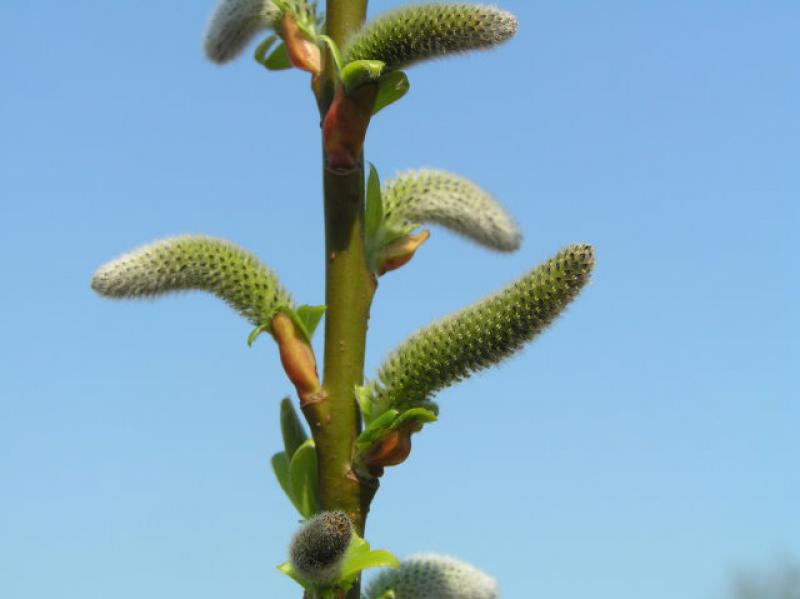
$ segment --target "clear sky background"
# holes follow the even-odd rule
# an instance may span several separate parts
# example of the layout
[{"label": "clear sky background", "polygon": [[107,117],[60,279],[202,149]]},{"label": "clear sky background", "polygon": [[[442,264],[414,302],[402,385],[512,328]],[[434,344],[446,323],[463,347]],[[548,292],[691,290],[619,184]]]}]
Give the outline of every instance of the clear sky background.
[{"label": "clear sky background", "polygon": [[[592,242],[599,258],[593,282],[559,322],[512,361],[440,394],[441,420],[417,436],[410,461],[387,472],[369,520],[369,540],[402,556],[422,550],[458,555],[499,578],[506,598],[712,599],[724,597],[731,571],[800,554],[798,238],[800,188],[800,2],[788,1],[551,2],[505,1],[522,22],[517,38],[497,51],[412,68],[410,95],[375,119],[365,150],[385,178],[402,169],[429,165],[467,175],[495,194],[513,212],[527,237],[514,256],[493,254],[439,229],[411,265],[382,279],[374,307],[368,349],[368,374],[411,331],[500,287],[573,241]],[[11,599],[188,599],[299,597],[296,586],[276,572],[297,517],[273,481],[267,458],[278,449],[277,402],[290,391],[268,338],[246,347],[250,326],[215,298],[195,294],[153,302],[123,303],[99,299],[89,290],[90,275],[99,264],[145,242],[178,233],[205,233],[230,239],[259,254],[303,304],[323,302],[323,252],[317,115],[303,73],[267,73],[247,57],[221,69],[204,61],[200,41],[214,0],[129,2],[4,0],[0,5],[0,271],[0,597]],[[373,1],[372,15],[401,3]]]}]

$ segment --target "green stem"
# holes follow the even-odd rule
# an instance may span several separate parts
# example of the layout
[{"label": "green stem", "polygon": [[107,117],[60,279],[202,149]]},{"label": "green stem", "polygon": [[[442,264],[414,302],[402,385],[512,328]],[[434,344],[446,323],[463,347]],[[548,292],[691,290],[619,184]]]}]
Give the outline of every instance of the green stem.
[{"label": "green stem", "polygon": [[359,28],[365,19],[368,0],[327,0],[326,5],[326,32],[337,44],[341,48],[349,35],[354,31]]},{"label": "green stem", "polygon": [[[351,469],[355,438],[360,430],[360,416],[355,396],[355,387],[363,382],[364,359],[369,312],[376,285],[367,265],[364,247],[364,171],[362,158],[355,169],[344,172],[323,168],[326,247],[326,297],[325,342],[323,376],[323,400],[303,408],[313,432],[318,454],[320,498],[322,510],[341,510],[349,514],[358,533],[363,536],[368,509],[378,483],[359,479]],[[340,47],[349,34],[360,26],[365,18],[367,0],[327,0],[326,15],[326,32]],[[360,598],[360,585],[356,584],[346,597],[354,599]],[[327,110],[328,102],[324,100],[322,107]]]},{"label": "green stem", "polygon": [[305,410],[310,419],[318,453],[321,505],[323,510],[342,510],[349,514],[359,535],[363,535],[366,515],[377,485],[359,479],[351,469],[354,443],[360,428],[360,416],[355,396],[355,387],[363,382],[364,359],[369,311],[375,288],[375,280],[368,270],[364,249],[363,226],[364,202],[364,174],[361,168],[345,173],[324,169],[324,180],[326,236],[326,297],[325,344],[323,378],[324,399]]}]

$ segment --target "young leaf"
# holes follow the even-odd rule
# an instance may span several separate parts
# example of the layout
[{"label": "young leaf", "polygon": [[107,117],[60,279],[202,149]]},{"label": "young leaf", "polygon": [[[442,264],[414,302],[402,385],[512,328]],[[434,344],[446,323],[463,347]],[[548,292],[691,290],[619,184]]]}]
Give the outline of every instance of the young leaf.
[{"label": "young leaf", "polygon": [[271,459],[271,465],[275,476],[281,488],[290,500],[294,504],[289,483],[289,460],[285,452],[278,452]]},{"label": "young leaf", "polygon": [[494,295],[415,333],[388,357],[379,371],[377,380],[367,385],[370,406],[366,412],[372,420],[392,408],[401,410],[425,404],[434,393],[468,376],[473,372],[488,368],[514,353],[548,326],[578,294],[588,281],[594,265],[594,254],[590,245],[574,245],[568,247],[520,279]]},{"label": "young leaf", "polygon": [[270,322],[278,311],[293,308],[293,301],[280,285],[276,276],[247,251],[227,241],[203,236],[180,236],[158,241],[135,250],[104,265],[94,275],[91,286],[99,294],[114,298],[139,298],[157,296],[179,291],[200,290],[209,292],[222,299],[255,325],[270,331]]},{"label": "young leaf", "polygon": [[256,62],[263,65],[266,60],[266,56],[273,44],[278,40],[278,36],[274,35],[270,35],[259,44],[256,48],[254,52],[254,58]]},{"label": "young leaf", "polygon": [[326,311],[326,305],[301,305],[293,312],[293,319],[300,328],[306,338],[306,340],[310,342],[317,327]]},{"label": "young leaf", "polygon": [[424,169],[400,174],[385,184],[383,190],[385,220],[387,227],[397,229],[412,223],[428,223],[439,224],[488,248],[506,252],[518,249],[523,237],[512,217],[486,192],[469,180],[444,171]]},{"label": "young leaf", "polygon": [[307,590],[311,588],[313,584],[305,582],[300,576],[289,561],[287,561],[277,566],[277,570],[281,572],[293,580]]},{"label": "young leaf", "polygon": [[265,332],[269,332],[270,326],[271,325],[266,324],[258,326],[252,330],[247,339],[247,344],[250,348],[256,340],[261,334]]},{"label": "young leaf", "polygon": [[408,423],[413,423],[421,428],[423,424],[434,422],[437,420],[437,414],[432,410],[426,408],[418,407],[407,410],[400,414],[392,424],[389,430],[396,430],[401,428]]},{"label": "young leaf", "polygon": [[340,75],[346,91],[348,93],[366,83],[378,81],[385,65],[382,61],[368,60],[361,60],[349,63],[344,66]]},{"label": "young leaf", "polygon": [[[319,35],[317,39],[326,44],[333,58],[338,73],[341,73],[344,68],[346,63],[338,46],[333,39],[326,35]],[[352,62],[351,60],[346,62]]]},{"label": "young leaf", "polygon": [[354,581],[360,572],[369,568],[381,567],[398,568],[400,564],[396,557],[386,550],[371,550],[370,545],[366,540],[354,534],[343,563],[340,576],[340,580],[350,582]]},{"label": "young leaf", "polygon": [[491,6],[472,4],[430,4],[403,7],[378,17],[364,26],[348,40],[343,53],[346,62],[368,59],[384,61],[387,71],[399,69],[419,61],[471,50],[490,48],[510,39],[517,30],[517,19],[509,13]]},{"label": "young leaf", "polygon": [[317,461],[317,455],[313,440],[309,439],[298,448],[291,459],[289,467],[289,487],[297,509],[303,517],[309,518],[319,511],[319,499]]},{"label": "young leaf", "polygon": [[365,452],[371,446],[379,442],[393,431],[399,429],[408,424],[412,424],[415,428],[419,428],[423,425],[437,420],[437,413],[433,410],[421,407],[415,407],[401,413],[397,410],[393,409],[388,410],[380,416],[368,424],[364,431],[357,437],[356,444],[359,452]]},{"label": "young leaf", "polygon": [[294,456],[298,448],[302,446],[308,439],[305,429],[292,403],[291,399],[287,397],[282,400],[280,406],[280,419],[282,436],[286,455],[290,458]]},{"label": "young leaf", "polygon": [[285,43],[280,43],[262,63],[268,70],[274,71],[278,71],[290,69],[293,66],[289,57]]},{"label": "young leaf", "polygon": [[372,239],[377,233],[383,222],[383,206],[380,182],[377,170],[374,165],[370,163],[370,173],[368,177],[365,222],[365,236]]},{"label": "young leaf", "polygon": [[379,78],[377,95],[373,105],[372,114],[376,114],[381,110],[403,97],[410,90],[410,84],[406,75],[403,71],[393,71]]},{"label": "young leaf", "polygon": [[369,424],[361,434],[357,437],[356,442],[358,449],[366,448],[383,438],[390,430],[390,427],[400,413],[398,410],[390,409],[371,422]]}]

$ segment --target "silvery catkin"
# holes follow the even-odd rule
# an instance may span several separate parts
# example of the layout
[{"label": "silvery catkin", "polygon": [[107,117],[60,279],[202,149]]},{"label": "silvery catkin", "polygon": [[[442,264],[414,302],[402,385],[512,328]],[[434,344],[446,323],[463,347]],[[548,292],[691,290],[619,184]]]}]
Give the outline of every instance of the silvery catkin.
[{"label": "silvery catkin", "polygon": [[404,7],[378,17],[368,23],[351,37],[345,45],[344,56],[346,62],[358,60],[380,60],[386,63],[385,71],[389,71],[402,68],[416,62],[471,50],[491,48],[511,38],[517,30],[517,20],[511,13],[491,6],[472,4],[430,4]]},{"label": "silvery catkin", "polygon": [[204,50],[207,58],[213,62],[221,64],[235,58],[260,31],[270,28],[277,28],[283,13],[272,0],[221,0],[209,22],[204,43]]},{"label": "silvery catkin", "polygon": [[457,313],[417,331],[390,355],[379,370],[377,378],[366,386],[371,407],[367,417],[372,420],[391,408],[402,410],[415,405],[424,405],[434,393],[466,377],[471,373],[495,364],[514,353],[549,325],[578,294],[588,281],[594,264],[593,248],[588,245],[571,245],[501,291]]},{"label": "silvery catkin", "polygon": [[366,593],[367,599],[379,599],[388,591],[394,591],[396,599],[497,599],[499,595],[497,582],[491,577],[471,565],[454,558],[433,554],[422,554],[409,557],[401,562],[400,569],[385,571],[369,584]]},{"label": "silvery catkin", "polygon": [[501,251],[513,251],[519,248],[522,238],[521,232],[512,218],[492,196],[469,180],[444,171],[423,169],[400,174],[385,184],[382,194],[386,224],[398,227],[413,223],[429,223],[438,224],[463,235],[484,246]]},{"label": "silvery catkin", "polygon": [[267,325],[281,308],[293,308],[293,303],[287,292],[283,290],[276,276],[252,254],[230,242],[205,236],[179,236],[151,243],[122,256],[102,266],[94,275],[91,286],[99,294],[115,298],[140,298],[187,290],[205,290],[222,299],[255,325]]},{"label": "silvery catkin", "polygon": [[290,545],[290,562],[296,573],[305,581],[320,584],[330,583],[338,576],[352,537],[352,522],[344,512],[337,511],[333,512],[323,512],[307,520],[293,538]]}]

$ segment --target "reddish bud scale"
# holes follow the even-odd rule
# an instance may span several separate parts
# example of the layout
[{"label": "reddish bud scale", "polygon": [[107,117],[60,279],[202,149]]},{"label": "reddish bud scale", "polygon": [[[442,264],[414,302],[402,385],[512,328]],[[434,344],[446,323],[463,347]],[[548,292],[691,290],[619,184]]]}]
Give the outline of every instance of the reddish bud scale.
[{"label": "reddish bud scale", "polygon": [[378,274],[382,275],[390,271],[398,269],[410,261],[419,247],[431,236],[428,230],[424,230],[419,233],[414,235],[410,234],[404,236],[388,245],[382,250],[378,266]]},{"label": "reddish bud scale", "polygon": [[272,333],[279,347],[281,362],[288,377],[296,388],[302,403],[306,403],[309,398],[320,391],[321,386],[317,372],[315,356],[313,350],[300,332],[291,318],[281,311],[272,319]]},{"label": "reddish bud scale", "polygon": [[322,71],[322,61],[320,49],[314,42],[308,39],[298,26],[294,15],[288,12],[283,17],[281,24],[281,30],[288,56],[292,64],[297,68],[309,72],[316,78]]},{"label": "reddish bud scale", "polygon": [[385,467],[398,465],[404,462],[410,454],[412,449],[411,436],[422,427],[416,422],[411,422],[400,428],[391,432],[379,443],[370,449],[364,461],[368,471],[372,476],[381,477]]},{"label": "reddish bud scale", "polygon": [[377,84],[369,83],[363,85],[349,94],[345,94],[342,87],[338,87],[334,99],[325,116],[323,123],[323,134],[326,163],[328,167],[337,170],[351,170],[357,166],[370,120],[377,91]]}]

